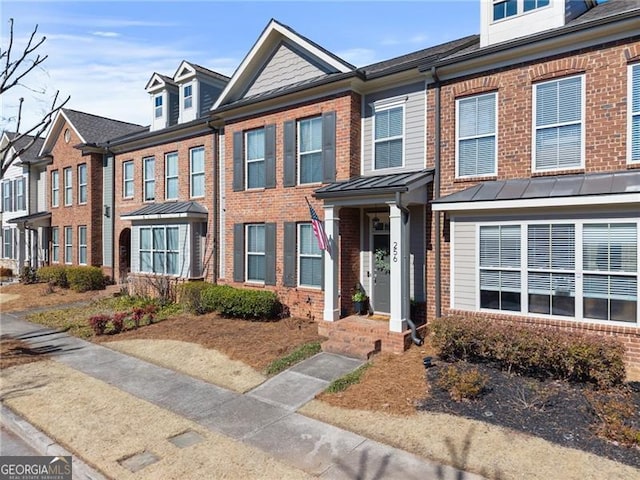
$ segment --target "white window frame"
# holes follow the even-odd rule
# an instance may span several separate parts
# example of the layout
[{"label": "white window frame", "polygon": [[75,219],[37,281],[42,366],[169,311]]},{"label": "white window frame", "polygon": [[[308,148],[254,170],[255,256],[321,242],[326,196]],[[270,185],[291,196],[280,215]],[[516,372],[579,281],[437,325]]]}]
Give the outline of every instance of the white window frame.
[{"label": "white window frame", "polygon": [[59,193],[60,187],[59,170],[51,170],[51,207],[59,207]]},{"label": "white window frame", "polygon": [[[628,101],[627,112],[628,112],[627,127],[627,160],[628,164],[640,164],[640,152],[638,152],[638,157],[633,159],[633,152],[632,148],[633,144],[633,119],[637,118],[640,123],[640,89],[637,93],[638,99],[638,110],[633,111],[633,102],[634,98],[633,93],[633,74],[634,70],[637,70],[637,74],[640,78],[640,63],[636,63],[628,66],[628,78],[627,82],[628,86],[628,93],[627,97]],[[636,134],[640,137],[640,131]],[[640,143],[640,138],[638,138],[638,142]]]},{"label": "white window frame", "polygon": [[[87,226],[78,226],[78,265],[87,265]],[[84,244],[83,241],[83,236],[82,232],[84,232]]]},{"label": "white window frame", "polygon": [[14,181],[14,189],[15,193],[14,206],[14,211],[19,211],[26,210],[26,184],[25,177],[21,176]]},{"label": "white window frame", "polygon": [[[583,268],[583,229],[585,225],[606,223],[613,224],[635,224],[638,237],[640,241],[640,219],[625,217],[592,217],[587,219],[563,218],[556,219],[488,221],[475,223],[476,247],[475,258],[475,311],[490,312],[501,315],[510,315],[562,320],[569,320],[588,324],[592,324],[640,328],[640,246],[637,250],[637,259],[635,276],[637,280],[637,294],[636,323],[631,322],[585,318],[583,310],[584,292],[583,284],[584,275],[589,273],[609,275],[606,271],[592,271]],[[528,301],[528,284],[528,241],[527,236],[528,226],[534,224],[573,224],[575,228],[575,315],[571,317],[548,314],[529,313]],[[480,226],[521,225],[521,311],[508,311],[480,308]],[[633,272],[614,272],[614,275],[633,276]],[[452,269],[452,283],[455,282],[454,270]]]},{"label": "white window frame", "polygon": [[[317,180],[309,182],[302,182],[301,178],[302,164],[303,156],[321,153],[320,161],[322,166],[322,145],[323,125],[322,116],[316,116],[297,120],[296,124],[297,132],[296,138],[297,158],[297,175],[298,185],[309,185],[322,183],[322,168],[320,172],[320,178]],[[313,122],[315,121],[319,121],[321,126],[320,132],[320,148],[303,152],[301,149],[301,124],[307,122]]]},{"label": "white window frame", "polygon": [[2,231],[3,235],[2,242],[2,258],[13,259],[13,245],[14,229],[10,228],[3,228]]},{"label": "white window frame", "polygon": [[[154,118],[159,119],[157,118],[162,118],[163,114],[164,99],[162,94],[159,94],[154,96]],[[159,103],[158,105],[158,101],[159,99]]]},{"label": "white window frame", "polygon": [[[263,131],[263,142],[266,138],[266,130],[263,126],[262,128],[254,129],[244,132],[244,157],[245,179],[245,190],[253,190],[264,189],[266,184],[266,152],[265,150],[264,155],[262,158],[248,159],[249,147],[249,136],[254,133],[259,131]],[[263,176],[262,181],[260,186],[249,186],[249,163],[262,163],[264,166],[265,173]]]},{"label": "white window frame", "polygon": [[[206,154],[204,146],[200,146],[198,147],[194,147],[189,150],[190,166],[190,198],[199,198],[204,197],[206,193],[205,172],[206,158]],[[197,172],[194,168],[194,152],[202,152],[202,170]],[[197,195],[194,194],[194,180],[202,178],[202,193]]]},{"label": "white window frame", "polygon": [[[135,193],[135,186],[134,179],[135,169],[133,160],[123,161],[122,168],[122,176],[123,180],[122,187],[122,197],[126,199],[134,197]],[[131,176],[130,179],[127,175],[127,167],[131,165]],[[129,184],[131,187],[131,195],[127,195],[127,187]]]},{"label": "white window frame", "polygon": [[59,235],[60,235],[59,227],[52,227],[51,236],[51,259],[52,263],[59,263],[60,243]]},{"label": "white window frame", "polygon": [[[263,222],[258,224],[249,224],[245,225],[245,246],[244,250],[245,254],[245,270],[244,277],[247,283],[265,284],[265,278],[261,279],[253,279],[249,278],[249,258],[253,256],[261,257],[266,264],[266,226]],[[254,228],[262,228],[263,240],[265,247],[264,251],[249,251],[249,231]],[[265,269],[265,277],[266,275],[266,267]]]},{"label": "white window frame", "polygon": [[[405,106],[406,102],[406,97],[399,101],[384,102],[380,102],[374,105],[373,109],[372,128],[372,153],[372,171],[386,171],[394,169],[404,168],[405,164],[406,130],[406,110]],[[376,139],[376,122],[377,114],[386,111],[395,109],[400,107],[402,111],[402,135],[398,135],[379,139]],[[401,164],[396,166],[377,168],[376,163],[376,146],[378,143],[389,142],[398,139],[402,141],[401,156]]]},{"label": "white window frame", "polygon": [[[176,151],[174,152],[170,152],[165,154],[165,200],[177,200],[179,197],[179,159],[178,152]],[[176,184],[176,192],[175,196],[169,196],[169,180],[175,180]],[[169,175],[169,161],[174,159],[176,168],[175,169],[175,175]]]},{"label": "white window frame", "polygon": [[[320,259],[320,268],[323,269],[322,264],[323,258],[322,251],[317,246],[315,235],[313,235],[313,228],[311,223],[306,222],[297,224],[297,248],[296,252],[297,262],[297,282],[298,286],[306,288],[321,289],[322,287],[323,279],[322,278],[320,284],[315,285],[302,283],[301,279],[302,277],[302,258],[315,259]],[[307,228],[311,229],[311,233],[314,244],[319,252],[320,253],[302,253],[302,247],[301,243],[302,235],[301,233],[303,228]]]},{"label": "white window frame", "polygon": [[[138,235],[139,235],[137,256],[138,254],[138,269],[140,273],[144,273],[175,277],[180,277],[180,263],[181,259],[180,246],[180,227],[177,225],[153,225],[151,226],[139,227]],[[154,248],[154,230],[162,230],[164,238],[164,248]],[[177,249],[173,250],[168,248],[168,230],[177,231]],[[176,263],[177,273],[167,273],[167,261],[168,255],[176,255]],[[154,263],[154,254],[159,254],[164,256],[163,267],[162,271],[156,271]],[[150,254],[151,270],[143,270],[142,254],[144,252]],[[148,231],[150,236],[150,249],[142,249],[142,243],[143,231]]]},{"label": "white window frame", "polygon": [[[496,23],[500,22],[539,10],[543,8],[549,8],[551,5],[551,1],[549,0],[547,4],[541,6],[537,5],[533,8],[529,10],[525,10],[525,4],[526,0],[516,0],[516,12],[511,15],[505,16],[499,19],[495,19],[494,13],[494,9],[495,5],[502,3],[507,3],[507,0],[493,0],[491,7],[491,22]],[[541,0],[535,0],[536,2]]]},{"label": "white window frame", "polygon": [[13,184],[11,180],[2,182],[2,212],[13,212]]},{"label": "white window frame", "polygon": [[73,183],[73,173],[71,167],[67,167],[63,169],[64,191],[64,206],[71,206],[73,203],[73,189],[72,191]]},{"label": "white window frame", "polygon": [[[544,173],[562,171],[583,170],[585,165],[585,137],[586,109],[585,107],[586,101],[585,74],[563,77],[537,83],[532,86],[532,149],[531,168],[533,173]],[[579,122],[575,121],[559,123],[538,127],[537,122],[537,90],[539,86],[552,83],[556,83],[575,78],[580,78],[581,82],[581,117]],[[580,152],[580,164],[566,167],[563,166],[555,168],[537,168],[537,134],[538,130],[542,130],[580,124],[580,135],[581,139]]]},{"label": "white window frame", "polygon": [[[194,87],[193,83],[188,83],[190,84],[185,84],[183,87],[183,109],[185,110],[189,109],[193,107],[193,95]],[[190,89],[190,93],[188,96],[187,93],[187,89]],[[186,104],[189,103],[189,105]]]},{"label": "white window frame", "polygon": [[[143,157],[143,202],[155,202],[155,176],[156,172],[155,167],[155,156]],[[153,162],[153,178],[147,178],[147,170],[146,165],[151,162]],[[148,196],[152,189],[153,195],[150,197]]]},{"label": "white window frame", "polygon": [[[88,171],[87,164],[83,163],[78,165],[77,171],[78,181],[78,204],[87,204],[88,189],[87,184],[88,180],[87,179]],[[81,170],[84,170],[84,183],[82,180]]]},{"label": "white window frame", "polygon": [[73,254],[72,256],[73,234],[73,228],[70,226],[65,226],[64,228],[65,256],[64,261],[65,259],[65,264],[72,264]]},{"label": "white window frame", "polygon": [[[455,133],[456,137],[455,154],[455,174],[456,178],[474,178],[493,177],[497,176],[498,164],[498,133],[499,129],[498,122],[498,92],[489,92],[467,97],[456,99],[456,122]],[[464,137],[460,136],[460,128],[461,124],[460,117],[460,102],[472,99],[478,99],[481,97],[489,97],[494,96],[494,130],[492,134],[481,134]],[[494,137],[494,154],[493,173],[478,174],[476,168],[476,173],[472,175],[460,175],[459,166],[460,141],[483,138]]]}]

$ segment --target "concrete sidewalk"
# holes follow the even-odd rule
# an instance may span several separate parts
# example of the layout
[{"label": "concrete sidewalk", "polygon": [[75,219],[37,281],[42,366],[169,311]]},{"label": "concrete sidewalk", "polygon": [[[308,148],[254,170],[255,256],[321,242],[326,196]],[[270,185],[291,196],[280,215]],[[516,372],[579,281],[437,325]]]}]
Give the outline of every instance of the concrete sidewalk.
[{"label": "concrete sidewalk", "polygon": [[74,337],[27,322],[18,314],[2,314],[2,333],[28,342],[31,347],[46,352],[55,360],[72,368],[233,439],[257,447],[280,461],[322,478],[333,479],[375,479],[392,478],[413,479],[474,480],[482,477],[428,461],[409,453],[374,441],[353,433],[296,413],[297,409],[313,398],[333,380],[357,368],[362,362],[353,359],[331,354],[321,353],[296,365],[243,395]]}]

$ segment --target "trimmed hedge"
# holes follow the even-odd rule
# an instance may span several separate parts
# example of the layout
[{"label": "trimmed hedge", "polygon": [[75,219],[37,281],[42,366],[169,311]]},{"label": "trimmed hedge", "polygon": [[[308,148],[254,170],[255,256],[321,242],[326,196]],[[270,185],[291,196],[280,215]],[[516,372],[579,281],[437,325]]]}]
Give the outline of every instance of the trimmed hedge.
[{"label": "trimmed hedge", "polygon": [[50,266],[46,266],[40,267],[37,271],[36,275],[39,281],[47,283],[64,288],[68,288],[67,271],[68,267],[60,265],[54,265]]},{"label": "trimmed hedge", "polygon": [[36,273],[38,281],[44,282],[64,288],[70,288],[75,291],[81,292],[104,289],[106,285],[105,278],[100,267],[88,266],[70,266],[54,265],[39,268]]},{"label": "trimmed hedge", "polygon": [[189,311],[199,314],[211,312],[216,312],[223,316],[254,320],[270,320],[276,318],[282,307],[276,294],[270,291],[242,289],[224,285],[216,285],[204,282],[191,282],[179,286],[179,302]]},{"label": "trimmed hedge", "polygon": [[571,332],[564,332],[529,325],[503,324],[482,318],[444,317],[429,322],[428,326],[431,333],[433,346],[440,350],[440,357],[444,360],[465,360],[473,362],[491,362],[506,370],[542,378],[554,378],[577,382],[591,383],[600,388],[606,388],[624,383],[625,378],[624,353],[624,346],[614,339]]}]

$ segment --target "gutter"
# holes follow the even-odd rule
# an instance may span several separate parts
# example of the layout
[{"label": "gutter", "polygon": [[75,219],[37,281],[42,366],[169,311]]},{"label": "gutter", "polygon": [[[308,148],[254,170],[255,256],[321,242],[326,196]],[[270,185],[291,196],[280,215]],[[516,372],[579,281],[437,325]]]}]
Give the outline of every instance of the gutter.
[{"label": "gutter", "polygon": [[[434,129],[434,177],[433,200],[437,200],[440,196],[441,164],[441,92],[440,81],[437,71],[437,67],[433,66],[431,69],[431,75],[434,81],[434,89],[435,103],[434,108],[435,112]],[[434,216],[435,244],[434,248],[435,260],[435,314],[436,318],[441,318],[441,221],[440,212],[431,210]]]}]

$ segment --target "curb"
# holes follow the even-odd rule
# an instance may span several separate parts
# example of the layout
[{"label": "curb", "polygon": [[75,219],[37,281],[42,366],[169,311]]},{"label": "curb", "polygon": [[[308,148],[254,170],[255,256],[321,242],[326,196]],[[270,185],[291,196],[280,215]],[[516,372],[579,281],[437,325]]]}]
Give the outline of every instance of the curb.
[{"label": "curb", "polygon": [[81,460],[78,456],[71,453],[45,434],[8,408],[4,404],[0,404],[0,423],[23,440],[33,448],[43,455],[60,456],[73,456],[73,478],[84,480],[109,480],[105,476],[100,473]]}]

